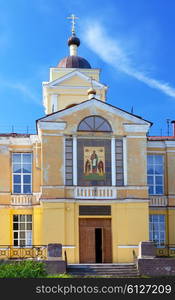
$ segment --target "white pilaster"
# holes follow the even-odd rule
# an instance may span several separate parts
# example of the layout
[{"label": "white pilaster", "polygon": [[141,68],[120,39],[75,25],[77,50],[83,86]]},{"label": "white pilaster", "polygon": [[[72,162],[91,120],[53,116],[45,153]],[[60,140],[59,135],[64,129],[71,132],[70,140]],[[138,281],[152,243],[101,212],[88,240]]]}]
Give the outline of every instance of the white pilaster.
[{"label": "white pilaster", "polygon": [[57,111],[58,109],[58,95],[53,95],[52,93],[51,98],[51,105],[50,112],[52,113]]},{"label": "white pilaster", "polygon": [[116,138],[112,137],[111,142],[111,165],[112,181],[112,186],[116,186],[116,164],[115,149],[115,139]]},{"label": "white pilaster", "polygon": [[77,185],[77,137],[75,136],[73,136],[73,185]]},{"label": "white pilaster", "polygon": [[124,181],[124,185],[127,185],[127,139],[125,136],[123,139],[123,165]]}]

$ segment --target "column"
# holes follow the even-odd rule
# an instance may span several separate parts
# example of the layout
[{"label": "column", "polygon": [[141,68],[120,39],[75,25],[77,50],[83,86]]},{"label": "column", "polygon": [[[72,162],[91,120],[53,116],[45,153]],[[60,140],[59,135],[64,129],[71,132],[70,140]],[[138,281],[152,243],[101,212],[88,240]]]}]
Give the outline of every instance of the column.
[{"label": "column", "polygon": [[127,185],[127,139],[125,136],[123,139],[123,167],[124,185]]},{"label": "column", "polygon": [[116,138],[112,137],[111,142],[111,168],[112,182],[112,186],[116,186],[116,166],[115,151],[115,139]]},{"label": "column", "polygon": [[73,185],[77,185],[77,136],[73,136]]}]

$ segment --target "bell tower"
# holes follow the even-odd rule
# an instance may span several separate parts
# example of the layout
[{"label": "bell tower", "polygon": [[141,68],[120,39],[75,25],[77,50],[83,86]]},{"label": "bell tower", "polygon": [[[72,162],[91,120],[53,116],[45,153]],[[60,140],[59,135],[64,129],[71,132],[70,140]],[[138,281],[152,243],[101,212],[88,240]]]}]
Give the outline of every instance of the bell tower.
[{"label": "bell tower", "polygon": [[60,60],[57,66],[50,68],[50,77],[48,82],[43,82],[43,102],[45,109],[45,114],[50,114],[55,112],[80,103],[89,99],[88,95],[88,91],[92,84],[96,92],[96,98],[102,101],[106,101],[106,94],[107,88],[104,84],[100,83],[100,69],[92,68],[89,62],[84,58],[78,55],[78,48],[80,45],[80,39],[76,36],[75,29],[75,20],[78,19],[74,14],[67,18],[71,19],[72,27],[72,35],[68,39],[69,55]]}]

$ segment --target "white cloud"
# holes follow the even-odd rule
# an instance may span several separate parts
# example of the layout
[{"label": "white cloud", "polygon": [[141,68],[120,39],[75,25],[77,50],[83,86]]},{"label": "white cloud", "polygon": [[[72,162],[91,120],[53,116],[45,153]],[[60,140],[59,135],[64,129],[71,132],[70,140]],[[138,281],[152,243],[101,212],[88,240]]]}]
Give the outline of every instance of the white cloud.
[{"label": "white cloud", "polygon": [[90,27],[89,25],[85,26],[83,35],[85,43],[95,52],[97,53],[99,57],[107,63],[111,65],[118,70],[141,81],[149,86],[149,87],[157,89],[171,97],[175,97],[175,88],[169,85],[169,83],[159,81],[146,74],[146,72],[138,71],[138,67],[134,66],[134,62],[130,55],[127,54],[125,50],[121,47],[120,42],[115,39],[111,38],[106,32],[104,28],[99,23],[95,23],[89,22],[91,23]]},{"label": "white cloud", "polygon": [[3,87],[11,89],[16,90],[20,93],[25,101],[29,101],[29,100],[36,103],[36,104],[40,104],[40,102],[41,102],[39,98],[36,94],[31,88],[31,87],[24,83],[18,82],[14,83],[10,81],[7,81],[1,78],[0,79],[0,85],[2,89]]}]

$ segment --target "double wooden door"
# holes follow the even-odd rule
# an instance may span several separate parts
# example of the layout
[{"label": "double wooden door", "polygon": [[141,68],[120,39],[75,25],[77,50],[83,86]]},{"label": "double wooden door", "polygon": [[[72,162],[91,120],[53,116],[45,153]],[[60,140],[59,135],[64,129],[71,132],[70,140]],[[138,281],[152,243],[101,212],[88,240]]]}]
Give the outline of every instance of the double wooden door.
[{"label": "double wooden door", "polygon": [[83,218],[79,220],[79,235],[80,257],[80,263],[111,263],[112,261],[112,256],[111,233],[111,221],[112,220],[108,219]]}]

